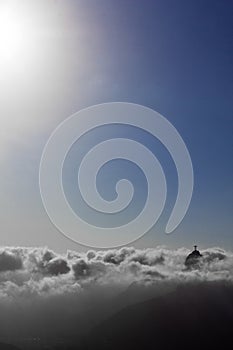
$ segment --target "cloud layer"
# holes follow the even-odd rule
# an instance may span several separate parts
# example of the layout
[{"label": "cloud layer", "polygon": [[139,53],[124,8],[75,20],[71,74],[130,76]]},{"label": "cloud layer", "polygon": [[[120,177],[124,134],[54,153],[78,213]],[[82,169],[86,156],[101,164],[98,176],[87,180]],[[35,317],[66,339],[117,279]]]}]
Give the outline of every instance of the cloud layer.
[{"label": "cloud layer", "polygon": [[78,253],[73,251],[69,251],[64,255],[59,255],[52,251],[46,248],[0,248],[0,298],[32,295],[47,297],[55,294],[59,294],[79,292],[91,287],[99,287],[115,285],[126,287],[135,282],[143,284],[150,284],[162,281],[185,283],[191,281],[209,281],[222,280],[233,281],[233,253],[225,251],[219,248],[213,248],[202,251],[201,268],[190,270],[186,269],[184,263],[186,257],[189,252],[186,248],[175,250],[169,250],[163,247],[154,249],[147,249],[141,250],[129,247],[119,249],[103,251],[89,251],[86,253]]},{"label": "cloud layer", "polygon": [[120,249],[103,251],[89,251],[85,253],[69,251],[62,256],[46,248],[7,248],[0,248],[0,336],[23,334],[28,335],[37,334],[51,336],[59,334],[63,336],[69,336],[81,334],[103,319],[124,307],[135,302],[163,294],[175,289],[178,285],[208,282],[215,282],[233,285],[233,253],[217,248],[203,250],[199,269],[187,269],[184,264],[185,259],[189,252],[187,249],[170,250],[163,247],[142,250],[131,247],[125,247]]}]

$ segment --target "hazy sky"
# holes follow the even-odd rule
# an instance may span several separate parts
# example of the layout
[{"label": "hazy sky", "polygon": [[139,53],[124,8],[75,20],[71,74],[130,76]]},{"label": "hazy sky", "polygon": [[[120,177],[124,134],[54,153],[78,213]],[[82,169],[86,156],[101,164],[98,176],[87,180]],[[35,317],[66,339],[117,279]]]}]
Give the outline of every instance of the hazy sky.
[{"label": "hazy sky", "polygon": [[[1,120],[0,139],[0,165],[1,169],[0,192],[0,222],[1,228],[0,245],[47,246],[59,251],[68,249],[87,250],[68,240],[51,223],[43,207],[39,192],[38,175],[40,158],[46,141],[56,126],[70,115],[83,108],[102,102],[121,101],[137,103],[153,108],[167,118],[181,134],[189,150],[193,162],[195,181],[193,197],[188,213],[176,231],[168,237],[163,233],[174,199],[177,182],[174,167],[162,148],[148,134],[134,135],[160,155],[168,183],[168,203],[161,219],[153,229],[134,245],[141,247],[152,247],[163,243],[170,247],[191,246],[196,242],[201,246],[220,246],[233,249],[232,222],[233,199],[232,180],[233,173],[232,152],[233,73],[232,20],[233,3],[229,1],[166,0],[146,1],[132,0],[60,1],[23,0],[19,1],[0,1],[0,17],[4,16],[0,26],[0,116]],[[135,182],[141,187],[136,196],[143,202],[143,178],[140,173]],[[70,191],[72,177],[67,176],[65,188]],[[123,165],[114,168],[121,172]],[[103,130],[105,136],[108,130]]]}]

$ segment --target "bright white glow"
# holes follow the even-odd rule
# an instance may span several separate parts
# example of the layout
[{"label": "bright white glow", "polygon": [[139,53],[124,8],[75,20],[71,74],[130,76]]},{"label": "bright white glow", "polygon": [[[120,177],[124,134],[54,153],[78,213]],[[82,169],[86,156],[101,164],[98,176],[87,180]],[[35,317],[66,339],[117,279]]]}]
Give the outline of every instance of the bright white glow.
[{"label": "bright white glow", "polygon": [[0,18],[0,48],[1,60],[9,62],[16,61],[21,58],[25,53],[28,43],[28,36],[27,29],[24,24],[23,20],[24,19],[17,15],[16,11],[12,11],[11,8],[5,8],[1,9]]},{"label": "bright white glow", "polygon": [[0,0],[0,108],[0,154],[3,147],[1,143],[3,139],[8,140],[14,134],[18,134],[21,130],[26,131],[50,121],[52,117],[56,118],[60,111],[56,106],[63,98],[65,107],[66,103],[65,99],[71,88],[71,82],[76,81],[74,76],[78,77],[80,72],[77,68],[77,62],[82,67],[82,71],[87,68],[85,61],[85,45],[81,46],[82,30],[79,24],[73,22],[72,10],[66,2],[43,0]]}]

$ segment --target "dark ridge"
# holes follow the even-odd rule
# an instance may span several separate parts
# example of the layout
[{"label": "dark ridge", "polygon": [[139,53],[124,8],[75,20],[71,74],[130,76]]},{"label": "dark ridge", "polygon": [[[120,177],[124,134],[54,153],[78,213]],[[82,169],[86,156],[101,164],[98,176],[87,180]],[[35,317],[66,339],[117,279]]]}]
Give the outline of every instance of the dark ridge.
[{"label": "dark ridge", "polygon": [[128,307],[107,320],[97,327],[91,332],[83,345],[77,348],[84,350],[98,349],[105,350],[109,349],[113,350],[148,349],[211,349],[217,346],[221,349],[230,349],[229,345],[232,343],[233,303],[233,285],[220,283],[208,283],[178,287],[176,291],[166,295],[160,296],[151,300]]},{"label": "dark ridge", "polygon": [[0,343],[0,350],[21,350],[19,348],[13,345],[2,343]]}]

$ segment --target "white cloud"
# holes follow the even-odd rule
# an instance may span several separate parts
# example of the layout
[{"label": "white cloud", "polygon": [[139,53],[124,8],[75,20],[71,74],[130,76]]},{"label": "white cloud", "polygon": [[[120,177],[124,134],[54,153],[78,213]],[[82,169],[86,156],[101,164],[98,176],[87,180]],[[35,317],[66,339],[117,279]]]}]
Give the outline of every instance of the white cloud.
[{"label": "white cloud", "polygon": [[[184,248],[176,250],[170,250],[163,247],[142,250],[128,247],[113,250],[101,251],[89,251],[85,253],[80,253],[69,251],[65,255],[60,255],[46,248],[0,248],[0,324],[10,324],[11,328],[1,327],[0,336],[13,333],[28,334],[28,332],[39,334],[56,332],[66,335],[81,333],[91,327],[96,323],[125,306],[135,302],[170,292],[180,285],[197,283],[214,282],[233,285],[233,253],[217,248],[207,249],[201,252],[203,255],[200,269],[189,270],[185,268],[184,262],[189,251]],[[61,323],[61,318],[66,321]]]},{"label": "white cloud", "polygon": [[0,291],[1,295],[11,295],[11,289],[14,295],[18,292],[23,289],[31,290],[38,295],[43,291],[43,296],[51,295],[51,290],[56,289],[56,294],[70,291],[73,292],[73,286],[78,284],[81,290],[87,287],[109,285],[113,284],[128,288],[126,287],[134,282],[141,283],[149,283],[153,284],[160,281],[172,281],[180,283],[184,283],[188,281],[205,281],[224,280],[233,281],[233,254],[218,248],[213,248],[202,251],[201,268],[196,270],[186,270],[184,262],[189,250],[184,248],[176,250],[169,250],[165,248],[147,249],[142,250],[129,247],[124,248],[104,251],[89,251],[86,253],[78,253],[69,251],[64,255],[59,255],[52,251],[46,248],[2,248],[0,251]]}]

